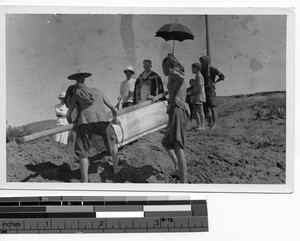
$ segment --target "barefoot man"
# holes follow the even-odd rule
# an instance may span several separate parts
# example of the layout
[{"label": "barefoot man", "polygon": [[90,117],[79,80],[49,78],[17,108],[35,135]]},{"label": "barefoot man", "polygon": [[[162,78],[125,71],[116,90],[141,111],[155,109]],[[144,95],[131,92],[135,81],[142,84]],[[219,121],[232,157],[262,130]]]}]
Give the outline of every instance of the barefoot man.
[{"label": "barefoot man", "polygon": [[71,114],[75,106],[79,106],[79,114],[77,132],[74,151],[79,158],[81,171],[81,182],[88,182],[88,160],[93,134],[100,135],[102,136],[107,150],[112,156],[114,173],[118,173],[121,168],[118,164],[118,152],[117,139],[108,117],[105,107],[106,106],[112,111],[113,119],[113,123],[118,124],[117,113],[114,107],[103,93],[103,92],[96,88],[88,88],[84,83],[87,77],[92,75],[89,73],[76,73],[67,77],[71,80],[76,80],[76,82],[67,115],[67,119],[71,122]]},{"label": "barefoot man", "polygon": [[184,80],[184,68],[177,60],[173,54],[168,54],[168,56],[163,60],[162,65],[163,71],[166,76],[169,76],[167,86],[169,93],[168,107],[167,112],[169,116],[169,121],[166,130],[165,136],[162,141],[162,145],[166,148],[175,166],[175,173],[173,174],[179,173],[181,183],[187,183],[187,168],[184,151],[184,130],[187,124],[189,117],[189,113],[188,109],[185,104],[186,94],[186,86]]}]

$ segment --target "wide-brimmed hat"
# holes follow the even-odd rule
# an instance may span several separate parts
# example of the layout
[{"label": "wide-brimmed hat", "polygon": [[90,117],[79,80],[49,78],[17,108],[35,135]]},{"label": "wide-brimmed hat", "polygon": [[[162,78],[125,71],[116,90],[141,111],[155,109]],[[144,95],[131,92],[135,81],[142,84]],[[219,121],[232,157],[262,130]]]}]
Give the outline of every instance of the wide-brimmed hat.
[{"label": "wide-brimmed hat", "polygon": [[71,75],[70,74],[67,78],[71,80],[76,80],[80,77],[87,78],[91,76],[92,75],[91,73],[83,72],[78,72],[76,73],[75,73]]},{"label": "wide-brimmed hat", "polygon": [[129,66],[128,66],[124,69],[124,73],[127,71],[131,71],[134,75],[135,73],[133,67]]},{"label": "wide-brimmed hat", "polygon": [[58,98],[64,98],[66,96],[66,92],[60,92],[58,96]]}]

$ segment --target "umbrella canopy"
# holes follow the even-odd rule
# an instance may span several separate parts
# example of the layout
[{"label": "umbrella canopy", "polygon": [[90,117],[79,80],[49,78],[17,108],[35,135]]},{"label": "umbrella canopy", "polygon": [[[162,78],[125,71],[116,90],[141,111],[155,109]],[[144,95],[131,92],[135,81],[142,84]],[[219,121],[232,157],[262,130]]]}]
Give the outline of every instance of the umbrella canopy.
[{"label": "umbrella canopy", "polygon": [[171,40],[176,40],[181,42],[188,39],[194,40],[194,36],[190,29],[186,26],[182,24],[178,23],[169,23],[171,24],[166,24],[164,25],[157,31],[155,36],[164,38],[166,41]]},{"label": "umbrella canopy", "polygon": [[160,37],[166,40],[166,41],[173,40],[173,52],[174,54],[174,50],[175,40],[176,40],[181,42],[188,39],[194,40],[194,36],[190,29],[186,26],[182,24],[175,22],[177,23],[171,23],[163,25],[156,33],[155,37]]}]

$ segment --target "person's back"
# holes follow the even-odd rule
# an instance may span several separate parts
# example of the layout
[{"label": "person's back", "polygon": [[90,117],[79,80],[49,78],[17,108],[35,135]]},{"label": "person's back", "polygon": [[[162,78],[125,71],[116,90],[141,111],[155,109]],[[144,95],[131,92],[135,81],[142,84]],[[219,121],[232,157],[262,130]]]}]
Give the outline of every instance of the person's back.
[{"label": "person's back", "polygon": [[[78,122],[79,125],[84,124],[95,122],[109,122],[109,121],[106,109],[105,110],[105,105],[102,91],[96,88],[89,88],[85,86],[81,85],[80,87],[75,89],[74,93],[77,97],[78,103],[80,107],[81,110]],[[90,97],[92,97],[92,101]]]}]

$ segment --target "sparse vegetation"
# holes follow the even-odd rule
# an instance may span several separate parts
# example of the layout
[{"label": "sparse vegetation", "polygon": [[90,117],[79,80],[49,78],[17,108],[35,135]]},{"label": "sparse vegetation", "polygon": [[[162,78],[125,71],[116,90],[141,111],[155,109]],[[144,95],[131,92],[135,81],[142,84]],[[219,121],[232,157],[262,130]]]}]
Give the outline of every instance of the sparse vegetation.
[{"label": "sparse vegetation", "polygon": [[244,143],[249,144],[252,148],[257,149],[269,147],[273,146],[276,147],[281,147],[285,145],[285,134],[279,131],[275,130],[267,130],[261,133],[255,133],[257,134],[251,136],[243,135],[238,135],[234,137],[233,138],[234,141],[238,143],[238,145],[240,145]]},{"label": "sparse vegetation", "polygon": [[252,104],[252,109],[257,120],[258,119],[263,119],[263,118],[267,119],[278,118],[285,119],[286,117],[286,107],[284,102],[279,102],[274,100],[270,100],[266,102],[259,102],[253,105]]},{"label": "sparse vegetation", "polygon": [[32,132],[26,127],[16,128],[18,127],[12,127],[8,125],[6,129],[6,143],[12,142],[13,141],[20,137],[28,135],[30,135]]}]

